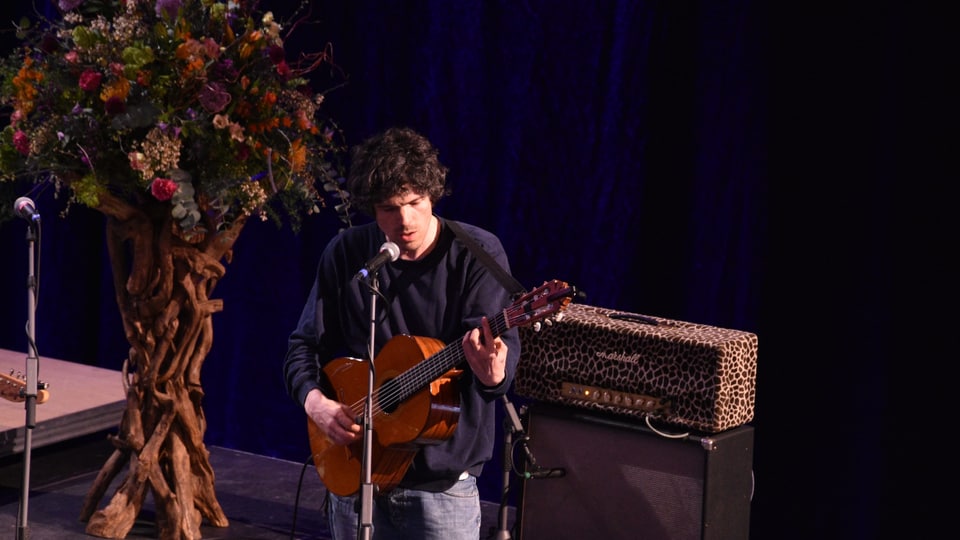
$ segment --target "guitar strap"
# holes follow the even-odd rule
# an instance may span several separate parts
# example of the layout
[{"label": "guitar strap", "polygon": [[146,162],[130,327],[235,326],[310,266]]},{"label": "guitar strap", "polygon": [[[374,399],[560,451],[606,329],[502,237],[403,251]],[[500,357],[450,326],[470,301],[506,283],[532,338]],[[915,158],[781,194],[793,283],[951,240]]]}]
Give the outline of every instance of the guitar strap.
[{"label": "guitar strap", "polygon": [[475,240],[466,233],[459,224],[452,220],[443,220],[454,233],[470,250],[496,277],[508,292],[515,298],[525,294],[527,291],[520,283],[492,258],[492,256],[478,245]]}]

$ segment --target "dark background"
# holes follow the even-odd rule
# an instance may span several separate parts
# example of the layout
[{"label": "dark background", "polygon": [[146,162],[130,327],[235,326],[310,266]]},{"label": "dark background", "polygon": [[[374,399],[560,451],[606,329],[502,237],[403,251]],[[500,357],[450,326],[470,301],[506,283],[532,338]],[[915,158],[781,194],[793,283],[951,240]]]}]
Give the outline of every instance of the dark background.
[{"label": "dark background", "polygon": [[[952,445],[957,318],[953,312],[956,239],[951,184],[956,181],[957,36],[954,20],[922,3],[884,1],[787,4],[743,1],[377,1],[312,1],[313,21],[288,40],[290,51],[333,43],[336,61],[350,77],[346,86],[329,94],[327,110],[341,123],[351,144],[390,125],[409,125],[428,135],[439,146],[454,194],[436,208],[440,214],[484,226],[502,237],[516,278],[529,288],[556,277],[586,291],[584,303],[753,332],[759,336],[751,539],[931,537],[952,521],[949,509],[956,464]],[[208,443],[302,462],[309,452],[302,411],[282,390],[281,369],[286,337],[299,315],[320,250],[339,225],[331,212],[310,221],[298,235],[270,224],[249,223],[214,294],[226,304],[214,318],[215,342],[203,368]],[[105,254],[102,216],[80,207],[61,220],[59,203],[48,190],[35,196],[43,221],[37,339],[41,355],[117,369],[127,354]],[[27,248],[24,221],[0,225],[0,347],[25,351]],[[499,456],[481,480],[485,500],[499,501]],[[291,1],[264,2],[283,20]]]}]

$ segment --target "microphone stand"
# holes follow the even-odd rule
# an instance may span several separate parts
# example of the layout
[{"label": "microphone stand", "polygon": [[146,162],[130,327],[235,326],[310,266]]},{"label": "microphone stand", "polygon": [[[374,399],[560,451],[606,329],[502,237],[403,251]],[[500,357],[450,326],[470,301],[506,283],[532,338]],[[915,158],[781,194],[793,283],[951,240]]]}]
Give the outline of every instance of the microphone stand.
[{"label": "microphone stand", "polygon": [[26,360],[26,384],[24,392],[25,412],[25,427],[22,488],[17,529],[17,540],[25,540],[29,539],[29,533],[27,521],[30,480],[32,436],[36,421],[36,404],[38,388],[38,359],[35,338],[35,320],[37,285],[36,277],[34,273],[35,263],[34,255],[36,242],[39,236],[37,223],[31,219],[26,238],[28,245],[28,319],[27,324],[28,352]]},{"label": "microphone stand", "polygon": [[529,438],[525,432],[521,420],[508,396],[504,395],[501,398],[504,404],[506,414],[504,420],[503,488],[499,510],[498,529],[495,540],[509,540],[513,537],[507,524],[508,518],[508,500],[510,479],[513,468],[513,435],[518,435],[517,440],[522,446],[525,455],[527,466],[534,472],[524,472],[524,479],[556,478],[565,476],[565,468],[544,468],[539,466],[531,450],[527,444]]},{"label": "microphone stand", "polygon": [[370,309],[370,333],[368,349],[369,364],[368,387],[363,416],[363,447],[361,476],[359,521],[358,532],[358,540],[372,540],[373,491],[372,476],[373,404],[373,397],[375,374],[374,356],[375,350],[376,320],[376,307],[379,284],[378,275],[375,271],[370,277],[371,298]]},{"label": "microphone stand", "polygon": [[525,438],[522,424],[513,405],[505,394],[502,398],[506,414],[504,421],[503,485],[499,511],[498,524],[499,526],[495,540],[508,540],[512,538],[508,524],[508,501],[512,471],[513,447],[513,435],[518,433],[521,439]]}]

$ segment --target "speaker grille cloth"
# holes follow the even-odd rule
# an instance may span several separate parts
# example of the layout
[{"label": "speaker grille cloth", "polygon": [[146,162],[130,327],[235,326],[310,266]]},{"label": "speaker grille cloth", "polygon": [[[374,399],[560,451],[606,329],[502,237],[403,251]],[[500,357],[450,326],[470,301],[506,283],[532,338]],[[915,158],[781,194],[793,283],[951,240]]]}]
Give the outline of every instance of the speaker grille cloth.
[{"label": "speaker grille cloth", "polygon": [[533,479],[524,482],[522,525],[523,540],[586,538],[657,540],[699,540],[703,517],[703,484],[704,466],[703,449],[692,443],[663,438],[634,430],[588,422],[578,422],[547,416],[537,416],[530,419],[528,428],[529,446],[539,466],[564,468],[565,476],[559,478]]}]

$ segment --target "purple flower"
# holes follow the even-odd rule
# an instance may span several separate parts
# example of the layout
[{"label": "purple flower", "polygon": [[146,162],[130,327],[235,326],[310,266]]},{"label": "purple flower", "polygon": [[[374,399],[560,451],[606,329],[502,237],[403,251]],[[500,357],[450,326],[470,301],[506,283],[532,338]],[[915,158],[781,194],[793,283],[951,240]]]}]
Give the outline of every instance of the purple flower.
[{"label": "purple flower", "polygon": [[67,12],[72,10],[76,8],[82,4],[85,0],[59,0],[58,6],[62,11]]},{"label": "purple flower", "polygon": [[126,110],[126,105],[123,99],[114,96],[107,99],[104,105],[106,113],[110,115],[116,115],[122,113]]},{"label": "purple flower", "polygon": [[177,12],[180,8],[180,4],[183,4],[182,0],[157,0],[156,7],[157,13],[157,17],[161,17],[165,14],[172,19],[172,18],[177,16]]},{"label": "purple flower", "polygon": [[224,84],[217,82],[210,82],[204,86],[197,96],[201,106],[210,113],[217,113],[223,110],[231,100],[231,96],[226,90]]},{"label": "purple flower", "polygon": [[39,44],[40,48],[44,53],[49,54],[56,52],[60,49],[60,44],[57,39],[56,34],[49,32],[44,34]]},{"label": "purple flower", "polygon": [[182,0],[157,0],[155,5],[156,15],[161,18],[165,14],[171,18],[175,17],[182,3]]},{"label": "purple flower", "polygon": [[209,74],[209,78],[216,80],[223,80],[232,81],[236,79],[238,75],[237,71],[234,67],[231,59],[223,59],[223,60],[216,62],[210,67]]}]

